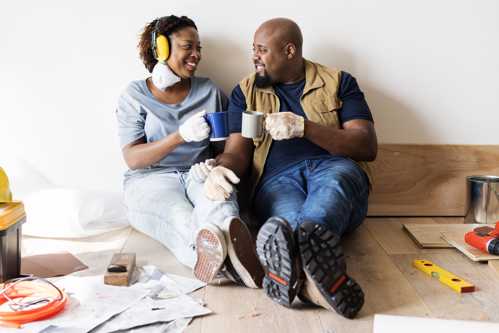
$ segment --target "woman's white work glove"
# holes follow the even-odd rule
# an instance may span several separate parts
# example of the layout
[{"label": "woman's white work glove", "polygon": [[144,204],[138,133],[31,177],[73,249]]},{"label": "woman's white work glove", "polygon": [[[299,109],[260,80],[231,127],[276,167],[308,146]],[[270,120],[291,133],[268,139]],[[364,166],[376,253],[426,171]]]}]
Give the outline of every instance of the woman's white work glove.
[{"label": "woman's white work glove", "polygon": [[210,132],[210,128],[204,117],[207,111],[203,110],[195,114],[186,120],[179,128],[179,132],[181,136],[185,142],[191,142],[193,141],[198,142],[208,138]]},{"label": "woman's white work glove", "polygon": [[204,188],[205,196],[209,199],[213,201],[224,201],[228,199],[234,190],[234,184],[238,184],[240,180],[235,173],[231,170],[225,167],[221,166],[215,166],[208,175],[204,184]]},{"label": "woman's white work glove", "polygon": [[279,140],[295,138],[304,136],[304,118],[291,112],[280,112],[266,115],[265,124],[265,129],[267,130],[274,140]]},{"label": "woman's white work glove", "polygon": [[206,179],[208,175],[215,166],[216,164],[216,160],[214,159],[208,159],[203,162],[200,162],[195,164],[190,168],[189,177],[196,182],[201,183],[203,183]]}]

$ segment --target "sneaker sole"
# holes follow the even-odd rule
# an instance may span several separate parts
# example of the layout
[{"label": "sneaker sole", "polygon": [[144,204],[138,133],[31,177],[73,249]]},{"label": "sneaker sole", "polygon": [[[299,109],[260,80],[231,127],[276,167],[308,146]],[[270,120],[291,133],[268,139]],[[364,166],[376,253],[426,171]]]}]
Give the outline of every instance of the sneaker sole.
[{"label": "sneaker sole", "polygon": [[296,268],[297,253],[293,237],[293,232],[285,220],[275,218],[263,225],[258,233],[257,242],[257,251],[258,257],[264,269],[265,273],[263,281],[263,289],[270,298],[279,304],[290,307],[296,295],[299,282],[299,273]]},{"label": "sneaker sole", "polygon": [[312,283],[319,292],[322,299],[317,300],[320,305],[335,311],[346,318],[353,318],[360,310],[364,302],[364,294],[357,282],[346,274],[346,266],[344,256],[340,244],[340,238],[324,227],[318,224],[304,222],[299,228],[298,237],[299,242],[300,256],[303,264],[303,268],[307,277],[307,284]]},{"label": "sneaker sole", "polygon": [[226,238],[229,259],[236,273],[238,274],[244,285],[250,288],[261,288],[264,273],[256,254],[252,237],[250,231],[244,223],[238,219],[234,219],[230,224],[226,233],[227,240]]},{"label": "sneaker sole", "polygon": [[205,228],[199,231],[196,237],[196,244],[197,260],[194,269],[194,276],[201,281],[208,283],[212,282],[216,277],[226,257],[226,249],[225,244],[222,243],[223,235],[218,235],[218,233]]}]

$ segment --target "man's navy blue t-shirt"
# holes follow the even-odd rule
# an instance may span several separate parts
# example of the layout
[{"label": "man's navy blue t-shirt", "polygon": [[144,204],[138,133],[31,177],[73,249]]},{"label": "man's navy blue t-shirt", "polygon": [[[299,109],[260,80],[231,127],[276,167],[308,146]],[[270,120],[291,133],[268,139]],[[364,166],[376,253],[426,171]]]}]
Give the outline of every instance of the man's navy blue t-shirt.
[{"label": "man's navy blue t-shirt", "polygon": [[[304,138],[295,138],[286,140],[273,140],[265,163],[264,172],[260,180],[260,185],[268,178],[273,176],[280,171],[289,167],[294,164],[305,160],[331,157],[330,153],[317,145]],[[340,75],[340,82],[338,92],[338,96],[342,103],[342,107],[338,111],[339,120],[341,124],[354,119],[362,119],[373,121],[371,113],[363,94],[358,85],[354,77],[348,73],[342,71]],[[284,112],[289,111],[306,118],[305,114],[300,103],[300,99],[302,95],[305,84],[305,79],[299,82],[291,84],[278,84],[273,86],[275,92],[279,98],[280,102],[280,112]],[[230,119],[231,132],[241,132],[241,116],[234,117],[233,114],[241,114],[247,107],[244,95],[238,84],[233,90],[230,97],[229,104]]]}]

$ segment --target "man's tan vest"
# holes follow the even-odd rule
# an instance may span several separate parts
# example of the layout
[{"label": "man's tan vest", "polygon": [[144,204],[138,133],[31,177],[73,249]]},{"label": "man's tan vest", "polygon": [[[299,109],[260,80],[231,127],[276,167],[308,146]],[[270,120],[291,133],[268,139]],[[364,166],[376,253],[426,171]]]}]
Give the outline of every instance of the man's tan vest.
[{"label": "man's tan vest", "polygon": [[[337,112],[341,107],[342,102],[338,99],[337,95],[340,79],[340,71],[335,69],[330,69],[322,65],[305,60],[305,84],[303,93],[301,97],[301,105],[305,114],[309,120],[320,124],[340,128],[340,124]],[[255,77],[255,73],[240,81],[240,87],[245,97],[247,110],[259,111],[265,113],[270,113],[279,112],[280,106],[279,98],[275,93],[273,87],[259,88],[254,85]],[[254,141],[255,148],[251,173],[250,177],[251,183],[251,195],[253,196],[256,187],[262,175],[266,160],[272,141],[272,137],[266,132],[262,138]],[[372,182],[372,175],[367,162],[357,162],[368,176],[370,184]]]}]

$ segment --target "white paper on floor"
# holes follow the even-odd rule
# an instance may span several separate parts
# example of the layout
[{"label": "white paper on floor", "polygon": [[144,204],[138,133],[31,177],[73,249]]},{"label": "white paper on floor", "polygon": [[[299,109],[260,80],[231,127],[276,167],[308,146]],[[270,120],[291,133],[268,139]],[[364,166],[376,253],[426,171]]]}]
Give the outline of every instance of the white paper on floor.
[{"label": "white paper on floor", "polygon": [[163,300],[157,300],[147,297],[114,318],[106,322],[94,331],[99,333],[112,332],[159,322],[167,322],[178,319],[199,316],[211,313],[209,309],[204,307],[195,301],[189,296],[185,295],[181,295],[174,298]]},{"label": "white paper on floor", "polygon": [[143,284],[148,289],[152,289],[154,293],[155,287],[167,291],[172,291],[181,294],[188,294],[206,285],[207,284],[197,279],[193,279],[173,274],[165,274],[159,270],[155,265],[147,265],[140,268],[140,273],[138,279],[138,285]]},{"label": "white paper on floor", "polygon": [[483,333],[495,333],[499,332],[499,324],[497,323],[481,321],[469,321],[457,320],[439,319],[419,317],[398,316],[390,315],[383,315],[377,314],[374,316],[373,327],[373,333],[396,333],[400,332],[411,333],[420,333],[418,332],[435,333],[445,332],[462,333],[478,332]]},{"label": "white paper on floor", "polygon": [[112,333],[174,333],[182,333],[186,329],[190,322],[191,322],[192,318],[180,318],[168,323],[158,323],[136,328],[116,331]]},{"label": "white paper on floor", "polygon": [[[148,294],[148,290],[143,288],[127,288],[105,285],[103,282],[103,276],[82,277],[67,276],[62,278],[51,279],[58,287],[64,289],[69,297],[65,310],[53,318],[47,320],[35,322],[24,325],[22,329],[11,329],[12,332],[45,332],[87,332],[117,314],[123,311],[136,302],[144,297]],[[7,332],[8,329],[2,328],[2,332]]]},{"label": "white paper on floor", "polygon": [[[186,294],[207,285],[201,281],[170,274],[164,274],[154,266],[143,266],[137,283],[133,284],[133,288],[138,288],[145,289],[149,291],[148,297],[144,298],[125,311],[105,323],[92,332],[99,333],[115,332],[159,322],[167,322],[179,319],[195,317],[211,313],[211,310],[201,305],[191,297]],[[181,331],[183,326],[182,321],[177,323]]]},{"label": "white paper on floor", "polygon": [[190,318],[211,313],[209,309],[201,305],[191,297],[186,294],[207,285],[201,281],[170,274],[164,274],[154,266],[144,266],[141,270],[137,283],[129,287],[120,287],[104,285],[102,275],[87,277],[66,276],[61,278],[51,279],[59,288],[63,288],[69,296],[68,304],[63,312],[48,320],[36,322],[24,325],[22,329],[12,329],[2,328],[2,332],[30,333],[35,332],[51,333],[66,332],[76,333],[92,331],[98,333],[112,332],[137,328],[132,331],[155,332],[180,332],[188,325]]}]

